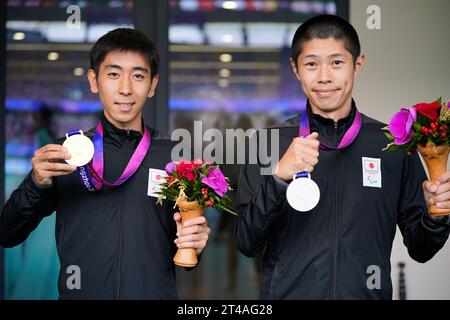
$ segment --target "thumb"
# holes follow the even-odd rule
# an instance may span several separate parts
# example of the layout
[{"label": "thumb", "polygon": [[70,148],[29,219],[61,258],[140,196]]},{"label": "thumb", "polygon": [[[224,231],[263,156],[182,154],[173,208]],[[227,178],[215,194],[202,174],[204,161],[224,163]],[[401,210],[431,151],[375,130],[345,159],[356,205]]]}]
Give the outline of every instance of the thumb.
[{"label": "thumb", "polygon": [[314,132],[312,133],[305,138],[307,139],[311,139],[309,140],[314,139],[318,139],[319,134],[317,133],[319,132]]},{"label": "thumb", "polygon": [[430,181],[425,181],[423,184],[423,186],[424,190],[430,193],[433,193],[437,191],[437,185],[434,183]]},{"label": "thumb", "polygon": [[177,231],[178,233],[181,229],[182,228],[181,223],[181,216],[179,212],[175,212],[173,216],[174,221],[175,220],[177,227]]}]

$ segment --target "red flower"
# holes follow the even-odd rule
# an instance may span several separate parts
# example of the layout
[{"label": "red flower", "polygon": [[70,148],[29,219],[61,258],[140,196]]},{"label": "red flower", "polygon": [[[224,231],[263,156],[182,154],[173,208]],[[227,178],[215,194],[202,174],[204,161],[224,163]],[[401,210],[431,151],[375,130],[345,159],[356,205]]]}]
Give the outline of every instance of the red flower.
[{"label": "red flower", "polygon": [[412,108],[415,108],[417,112],[423,115],[428,118],[432,121],[436,121],[439,115],[439,110],[441,106],[441,105],[438,101],[431,103],[421,103],[417,104]]},{"label": "red flower", "polygon": [[188,180],[193,181],[195,178],[194,166],[197,169],[199,165],[195,163],[190,162],[183,160],[177,165],[176,170],[177,172],[179,177],[181,178],[186,177]]},{"label": "red flower", "polygon": [[166,178],[166,182],[169,183],[170,183],[176,179],[172,176],[170,176]]}]

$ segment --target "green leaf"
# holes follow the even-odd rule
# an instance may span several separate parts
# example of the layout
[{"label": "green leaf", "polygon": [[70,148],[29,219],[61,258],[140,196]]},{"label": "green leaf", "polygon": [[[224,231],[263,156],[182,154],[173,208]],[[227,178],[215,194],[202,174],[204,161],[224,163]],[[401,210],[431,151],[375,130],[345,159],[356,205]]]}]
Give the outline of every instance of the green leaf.
[{"label": "green leaf", "polygon": [[417,122],[422,125],[428,127],[430,127],[431,120],[425,116],[418,112],[417,115]]},{"label": "green leaf", "polygon": [[421,132],[422,128],[422,125],[418,124],[420,123],[415,122],[413,125],[413,126],[415,130],[415,131],[420,132]]},{"label": "green leaf", "polygon": [[382,150],[384,150],[391,151],[407,149],[407,145],[406,144],[404,145],[397,145],[394,143],[389,144],[385,149]]},{"label": "green leaf", "polygon": [[404,149],[409,150],[415,149],[413,148],[416,143],[416,142],[414,139],[410,141]]},{"label": "green leaf", "polygon": [[391,141],[395,140],[394,139],[394,137],[388,132],[384,132],[385,136]]},{"label": "green leaf", "polygon": [[223,206],[219,204],[215,205],[212,206],[217,209],[222,210],[237,216],[239,214],[235,212],[235,211],[231,209],[226,207],[227,206]]}]

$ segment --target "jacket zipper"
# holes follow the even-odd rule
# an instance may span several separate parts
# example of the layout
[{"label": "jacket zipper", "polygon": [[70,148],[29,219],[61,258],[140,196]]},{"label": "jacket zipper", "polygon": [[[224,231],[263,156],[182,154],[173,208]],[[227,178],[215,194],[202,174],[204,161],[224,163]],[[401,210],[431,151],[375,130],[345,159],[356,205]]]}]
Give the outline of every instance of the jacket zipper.
[{"label": "jacket zipper", "polygon": [[[125,188],[121,191],[123,191],[122,197],[120,214],[119,239],[119,249],[118,266],[118,270],[117,293],[117,297],[118,301],[121,297],[120,293],[121,294],[120,290],[121,286],[121,270],[122,250],[123,224],[125,205],[126,190]],[[125,151],[125,166],[126,166],[128,159],[129,148],[129,144],[130,130],[126,131],[125,145],[124,143]]]},{"label": "jacket zipper", "polygon": [[[333,275],[332,288],[332,300],[336,300],[337,272],[338,247],[338,233],[339,229],[338,224],[338,209],[339,207],[338,202],[339,196],[338,198],[339,182],[339,176],[337,151],[333,151],[335,167],[335,181],[336,185],[335,199],[334,221],[334,230],[333,228],[334,235],[334,239],[333,262],[333,270],[332,277]],[[338,125],[335,121],[334,126],[334,140],[336,146],[338,143]]]}]

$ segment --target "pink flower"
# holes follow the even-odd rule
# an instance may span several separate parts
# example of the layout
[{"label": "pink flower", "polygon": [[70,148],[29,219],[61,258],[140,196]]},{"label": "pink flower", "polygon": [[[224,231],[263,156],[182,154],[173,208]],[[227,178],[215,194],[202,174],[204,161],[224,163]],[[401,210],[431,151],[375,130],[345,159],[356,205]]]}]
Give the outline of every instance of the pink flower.
[{"label": "pink flower", "polygon": [[215,168],[209,172],[207,176],[203,175],[202,176],[202,182],[210,187],[221,197],[223,197],[223,195],[227,190],[228,189],[226,180],[219,168]]},{"label": "pink flower", "polygon": [[176,170],[176,164],[175,162],[172,162],[168,163],[165,167],[165,172],[170,175],[171,174]]},{"label": "pink flower", "polygon": [[397,113],[393,116],[388,125],[390,133],[394,136],[394,143],[397,145],[402,145],[408,143],[412,138],[412,127],[413,123],[417,120],[417,113],[415,107],[409,109],[403,108]]}]

